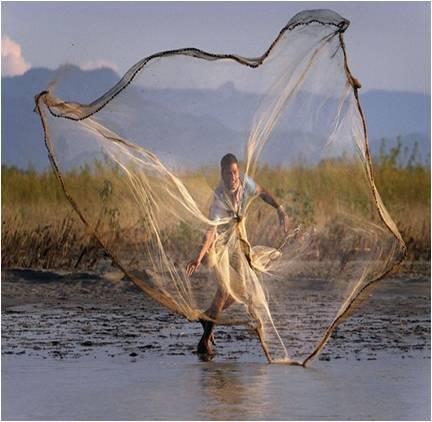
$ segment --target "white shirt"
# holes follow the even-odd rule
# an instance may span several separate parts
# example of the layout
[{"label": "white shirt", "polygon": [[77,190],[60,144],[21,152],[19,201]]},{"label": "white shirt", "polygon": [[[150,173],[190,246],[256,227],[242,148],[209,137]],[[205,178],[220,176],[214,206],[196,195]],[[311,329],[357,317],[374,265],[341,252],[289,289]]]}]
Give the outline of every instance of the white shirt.
[{"label": "white shirt", "polygon": [[214,199],[210,208],[209,217],[212,220],[217,221],[226,218],[233,218],[237,215],[242,215],[243,212],[249,198],[256,195],[256,183],[251,177],[240,174],[240,185],[234,195],[235,201],[233,205],[229,193],[226,191],[222,180],[214,193]]}]

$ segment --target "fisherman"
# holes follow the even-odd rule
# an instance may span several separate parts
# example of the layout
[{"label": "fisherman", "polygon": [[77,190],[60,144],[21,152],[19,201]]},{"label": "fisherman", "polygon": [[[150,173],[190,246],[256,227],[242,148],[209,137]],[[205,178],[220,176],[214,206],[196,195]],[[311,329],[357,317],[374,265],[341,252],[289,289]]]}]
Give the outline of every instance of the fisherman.
[{"label": "fisherman", "polygon": [[[216,222],[223,220],[233,221],[240,224],[245,208],[252,197],[258,196],[265,202],[277,210],[280,224],[287,233],[289,225],[289,219],[282,205],[278,204],[271,194],[258,185],[252,178],[241,173],[239,163],[235,155],[228,153],[220,161],[221,173],[221,181],[215,192],[209,218]],[[217,319],[222,311],[232,305],[236,300],[229,292],[227,287],[231,285],[232,281],[226,280],[227,269],[230,265],[227,251],[219,259],[219,264],[213,264],[218,282],[218,289],[210,307],[206,312],[209,320],[200,320],[204,329],[203,335],[198,345],[197,352],[202,355],[213,356],[212,344],[214,344],[213,330]],[[215,241],[217,237],[217,226],[212,226],[207,232],[199,252],[195,259],[189,262],[186,267],[186,271],[189,277],[199,268],[205,255],[209,252],[209,260],[215,248]],[[253,269],[250,255],[247,260]],[[242,274],[240,270],[236,272]]]}]

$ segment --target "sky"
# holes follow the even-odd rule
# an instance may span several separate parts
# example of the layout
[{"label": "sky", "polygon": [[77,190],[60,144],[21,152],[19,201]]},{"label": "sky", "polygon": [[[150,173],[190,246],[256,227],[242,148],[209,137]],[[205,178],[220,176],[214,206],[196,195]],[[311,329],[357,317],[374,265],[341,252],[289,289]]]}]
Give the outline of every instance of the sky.
[{"label": "sky", "polygon": [[2,64],[2,76],[19,75],[33,67],[44,67],[55,69],[66,62],[76,64],[85,70],[105,66],[111,67],[121,75],[138,60],[159,51],[187,47],[196,47],[210,52],[231,53],[254,57],[262,54],[293,15],[304,9],[331,8],[349,20],[351,24],[345,35],[351,70],[362,83],[364,91],[378,89],[430,93],[431,65],[430,2],[326,2],[317,2],[1,2]]}]

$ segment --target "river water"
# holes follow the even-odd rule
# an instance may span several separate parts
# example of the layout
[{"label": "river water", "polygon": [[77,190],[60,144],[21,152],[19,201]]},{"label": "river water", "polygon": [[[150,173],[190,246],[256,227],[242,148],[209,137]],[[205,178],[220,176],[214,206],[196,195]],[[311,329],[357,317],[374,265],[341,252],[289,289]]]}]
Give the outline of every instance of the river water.
[{"label": "river water", "polygon": [[322,361],[310,368],[270,364],[245,358],[236,362],[200,362],[192,357],[137,359],[124,356],[110,359],[95,355],[75,361],[59,361],[9,356],[3,359],[2,390],[2,420],[9,420],[257,420],[429,420],[431,408],[430,399],[430,359],[419,356],[409,359],[393,357],[361,361],[354,360]]}]

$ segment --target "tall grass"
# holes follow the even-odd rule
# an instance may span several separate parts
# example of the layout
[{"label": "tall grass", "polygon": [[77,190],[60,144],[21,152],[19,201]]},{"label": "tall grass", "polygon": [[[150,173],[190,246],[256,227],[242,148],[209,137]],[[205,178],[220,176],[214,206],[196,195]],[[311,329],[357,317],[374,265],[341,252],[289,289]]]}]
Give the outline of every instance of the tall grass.
[{"label": "tall grass", "polygon": [[[103,254],[95,240],[73,211],[52,171],[38,172],[31,170],[24,171],[11,167],[2,167],[2,267],[83,268],[93,268]],[[256,178],[259,183],[286,204],[290,215],[304,223],[314,222],[318,224],[335,207],[340,207],[346,212],[355,211],[368,219],[373,211],[366,186],[364,172],[361,166],[344,161],[336,162],[325,162],[313,167],[301,166],[289,168],[276,168],[264,167],[259,170]],[[398,159],[399,152],[393,150],[388,154],[380,154],[374,165],[375,181],[384,203],[400,230],[407,244],[409,260],[428,260],[430,256],[430,169],[412,162],[402,166]],[[139,223],[140,217],[135,208],[127,199],[125,180],[120,177],[110,178],[111,172],[116,170],[105,168],[100,162],[91,168],[87,167],[64,175],[65,182],[77,195],[86,212],[94,216],[95,224],[114,231],[113,241],[136,242],[140,236],[145,236],[142,230],[145,225]],[[180,226],[178,232],[170,234],[179,248],[196,241],[196,236],[190,234],[184,226]],[[219,171],[215,169],[200,169],[201,174],[205,171],[210,186],[216,185]],[[193,180],[194,174],[188,179]],[[134,230],[139,226],[141,230]]]}]

